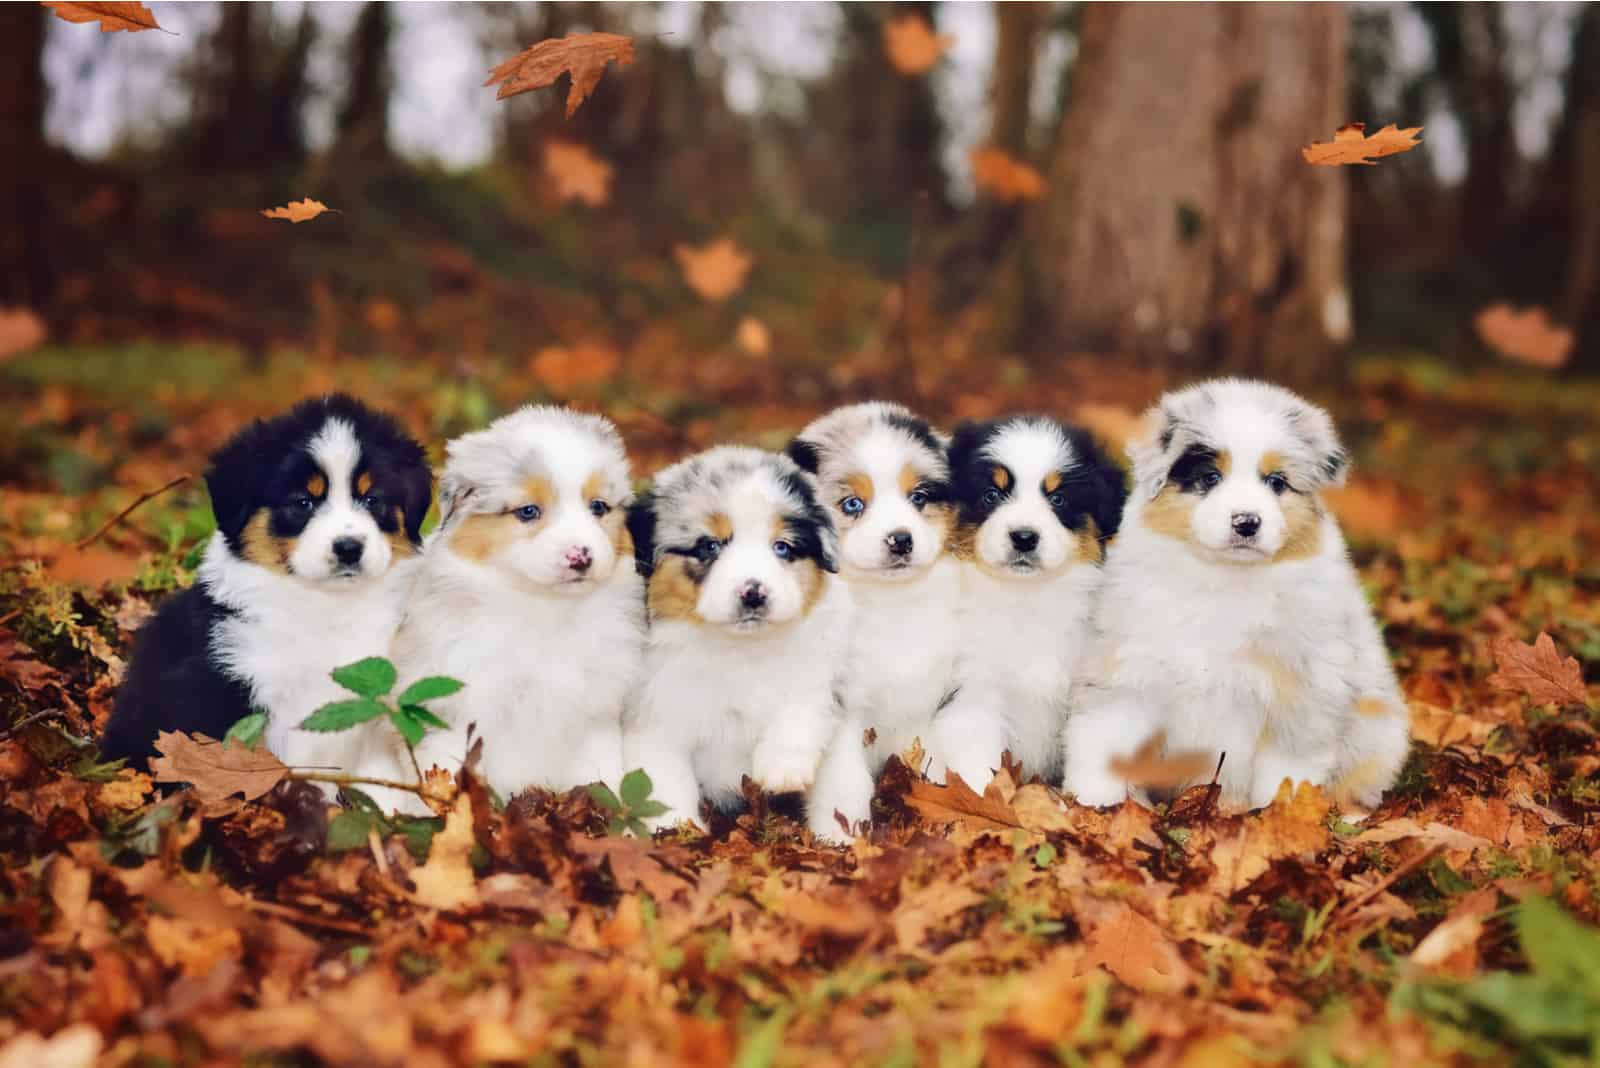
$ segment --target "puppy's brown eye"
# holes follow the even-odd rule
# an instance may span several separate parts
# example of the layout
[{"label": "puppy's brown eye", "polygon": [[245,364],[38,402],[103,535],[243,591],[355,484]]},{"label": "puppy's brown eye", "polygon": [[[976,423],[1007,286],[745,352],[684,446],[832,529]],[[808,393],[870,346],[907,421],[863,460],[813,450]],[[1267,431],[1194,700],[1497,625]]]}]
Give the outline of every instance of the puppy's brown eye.
[{"label": "puppy's brown eye", "polygon": [[1222,474],[1217,469],[1212,469],[1205,472],[1199,479],[1201,486],[1208,490],[1216,487],[1223,479]]},{"label": "puppy's brown eye", "polygon": [[1066,500],[1064,494],[1057,492],[1053,492],[1047,496],[1047,503],[1054,509],[1059,509],[1065,506]]},{"label": "puppy's brown eye", "polygon": [[594,499],[589,504],[589,509],[595,517],[600,518],[608,514],[611,510],[611,506],[605,501],[601,499]]},{"label": "puppy's brown eye", "polygon": [[1275,472],[1266,476],[1264,480],[1266,484],[1273,493],[1280,496],[1291,488],[1286,478],[1281,473]]},{"label": "puppy's brown eye", "polygon": [[982,503],[988,507],[993,507],[999,504],[1002,498],[1001,492],[995,488],[988,488],[982,496]]}]

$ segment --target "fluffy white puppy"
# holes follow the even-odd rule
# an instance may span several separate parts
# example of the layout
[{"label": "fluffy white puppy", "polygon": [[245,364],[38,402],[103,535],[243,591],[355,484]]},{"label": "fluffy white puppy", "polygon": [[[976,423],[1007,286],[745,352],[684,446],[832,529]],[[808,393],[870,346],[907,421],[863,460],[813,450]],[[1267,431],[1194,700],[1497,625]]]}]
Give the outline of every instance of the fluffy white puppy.
[{"label": "fluffy white puppy", "polygon": [[669,806],[657,824],[697,821],[701,796],[724,808],[736,803],[746,774],[773,793],[809,789],[836,721],[834,683],[848,625],[848,595],[837,579],[837,534],[801,471],[786,457],[746,447],[721,446],[662,470],[652,489],[629,513],[640,563],[649,570],[647,600],[650,624],[644,681],[625,723],[624,766],[645,768],[654,783],[653,798]]},{"label": "fluffy white puppy", "polygon": [[466,684],[456,695],[433,703],[452,728],[426,737],[418,750],[421,763],[460,764],[470,724],[484,740],[483,767],[489,782],[505,797],[531,786],[560,790],[597,780],[616,786],[621,776],[621,715],[644,655],[642,590],[624,517],[632,493],[624,445],[615,427],[605,418],[562,408],[528,406],[449,443],[440,489],[441,523],[426,544],[393,652],[403,680],[445,674]]},{"label": "fluffy white puppy", "polygon": [[816,834],[836,842],[845,838],[841,817],[853,828],[869,819],[876,774],[889,755],[905,750],[915,739],[930,743],[934,714],[952,689],[959,638],[960,567],[946,549],[953,521],[945,443],[925,422],[897,403],[871,402],[837,408],[806,426],[788,447],[787,454],[813,477],[820,498],[840,532],[840,575],[849,587],[853,620],[839,688],[843,714],[810,797],[808,823]]},{"label": "fluffy white puppy", "polygon": [[1090,637],[1089,618],[1107,540],[1117,531],[1126,494],[1124,474],[1084,431],[1042,416],[1019,416],[957,429],[950,448],[953,494],[959,513],[954,549],[962,561],[962,636],[955,695],[939,713],[928,749],[936,782],[948,767],[981,792],[1007,749],[1028,770],[1052,781],[1060,776],[1061,731],[1073,675]]},{"label": "fluffy white puppy", "polygon": [[1220,780],[1225,805],[1259,807],[1269,802],[1283,780],[1310,781],[1360,806],[1374,806],[1402,768],[1409,746],[1407,709],[1338,527],[1318,495],[1345,478],[1349,460],[1328,414],[1279,386],[1226,378],[1168,394],[1147,417],[1148,437],[1129,446],[1136,484],[1117,539],[1110,547],[1096,620],[1098,635],[1065,732],[1065,787],[1087,805],[1120,803],[1132,786],[1113,770],[1112,763],[1158,737],[1166,753],[1194,752],[1225,757]]}]

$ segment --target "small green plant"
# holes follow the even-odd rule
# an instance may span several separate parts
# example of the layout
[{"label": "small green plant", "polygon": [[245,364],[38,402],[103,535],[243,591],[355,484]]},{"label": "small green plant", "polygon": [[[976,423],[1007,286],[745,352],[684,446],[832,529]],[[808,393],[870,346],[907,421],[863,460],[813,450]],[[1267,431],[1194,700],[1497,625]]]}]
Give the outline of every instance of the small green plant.
[{"label": "small green plant", "polygon": [[426,861],[434,834],[443,826],[440,818],[426,817],[386,816],[379,805],[366,793],[348,785],[341,788],[340,795],[347,808],[335,816],[329,825],[325,849],[330,853],[366,848],[374,831],[381,841],[394,834],[401,835],[409,852],[419,864]]},{"label": "small green plant", "polygon": [[641,838],[650,838],[650,831],[644,821],[664,814],[669,811],[669,806],[650,798],[653,784],[647,773],[639,768],[624,774],[616,793],[603,783],[597,782],[590,785],[588,791],[592,799],[610,814],[607,830],[608,835],[617,836],[630,832]]},{"label": "small green plant", "polygon": [[332,702],[319,708],[300,724],[302,729],[321,732],[342,731],[385,715],[413,749],[430,729],[447,729],[449,725],[425,707],[425,702],[449,696],[463,689],[460,681],[442,676],[430,676],[415,681],[390,702],[385,700],[397,681],[396,667],[384,657],[371,657],[332,670],[331,677],[341,686],[357,695],[354,699]]}]

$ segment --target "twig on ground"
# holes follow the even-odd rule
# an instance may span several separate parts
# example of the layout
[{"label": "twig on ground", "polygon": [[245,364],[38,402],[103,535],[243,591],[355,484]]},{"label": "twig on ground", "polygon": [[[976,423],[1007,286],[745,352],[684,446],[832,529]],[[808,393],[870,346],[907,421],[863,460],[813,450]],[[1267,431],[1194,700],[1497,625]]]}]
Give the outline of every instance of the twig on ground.
[{"label": "twig on ground", "polygon": [[33,724],[62,714],[60,709],[53,708],[28,715],[0,731],[0,740],[4,740],[20,732]]},{"label": "twig on ground", "polygon": [[1427,848],[1405,861],[1372,887],[1340,908],[1328,928],[1336,927],[1346,920],[1362,907],[1386,891],[1401,879],[1426,863],[1445,849],[1442,844],[1436,844]]},{"label": "twig on ground", "polygon": [[110,518],[92,534],[76,543],[74,548],[81,550],[92,544],[145,503],[190,480],[192,476],[186,473],[171,480],[159,488],[143,493],[128,506]]}]

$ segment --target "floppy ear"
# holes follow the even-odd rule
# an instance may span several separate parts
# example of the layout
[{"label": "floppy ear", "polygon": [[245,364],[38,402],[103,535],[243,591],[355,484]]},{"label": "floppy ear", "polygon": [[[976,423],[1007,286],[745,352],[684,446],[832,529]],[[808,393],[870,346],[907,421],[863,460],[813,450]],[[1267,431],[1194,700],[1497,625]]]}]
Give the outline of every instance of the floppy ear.
[{"label": "floppy ear", "polygon": [[1118,532],[1127,497],[1127,477],[1122,468],[1113,462],[1096,444],[1088,456],[1094,488],[1094,497],[1090,511],[1100,533],[1102,542],[1107,541]]},{"label": "floppy ear", "polygon": [[1289,419],[1295,433],[1299,435],[1309,449],[1312,460],[1311,474],[1319,486],[1336,487],[1344,484],[1350,464],[1350,456],[1341,441],[1331,416],[1324,409],[1296,397],[1297,404],[1290,411]]},{"label": "floppy ear", "polygon": [[266,475],[262,467],[267,457],[274,457],[276,452],[266,447],[267,427],[258,420],[239,432],[212,456],[205,474],[205,479],[217,528],[230,543],[236,541],[257,505],[262,482]]},{"label": "floppy ear", "polygon": [[1125,451],[1132,467],[1134,486],[1146,499],[1153,499],[1165,484],[1168,471],[1187,442],[1183,417],[1164,403],[1158,403],[1147,410],[1141,420],[1141,427],[1128,440]]},{"label": "floppy ear", "polygon": [[818,564],[826,572],[835,574],[839,573],[839,544],[838,533],[831,520],[824,514],[824,522],[818,527]]},{"label": "floppy ear", "polygon": [[818,473],[820,466],[820,450],[815,444],[797,437],[790,442],[785,450],[785,454],[800,468],[810,474],[814,475]]},{"label": "floppy ear", "polygon": [[415,465],[407,469],[402,479],[403,507],[406,535],[413,544],[420,543],[420,529],[433,498],[433,480],[431,471],[425,463]]},{"label": "floppy ear", "polygon": [[437,529],[442,530],[459,520],[467,511],[467,503],[473,495],[473,487],[458,474],[447,470],[440,479],[438,504],[440,517]]},{"label": "floppy ear", "polygon": [[655,560],[655,539],[657,520],[654,493],[647,491],[638,496],[625,510],[625,524],[633,544],[636,569],[641,576],[648,579],[653,573]]}]

